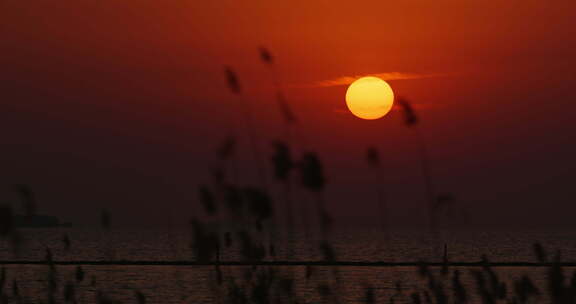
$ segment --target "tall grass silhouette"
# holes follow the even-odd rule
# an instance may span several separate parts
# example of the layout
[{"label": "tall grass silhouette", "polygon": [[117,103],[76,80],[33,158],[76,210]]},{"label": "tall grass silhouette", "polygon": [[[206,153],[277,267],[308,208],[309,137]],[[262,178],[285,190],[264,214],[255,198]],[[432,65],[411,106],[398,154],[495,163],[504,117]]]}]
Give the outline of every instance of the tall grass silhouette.
[{"label": "tall grass silhouette", "polygon": [[224,70],[227,85],[229,89],[234,95],[238,96],[238,100],[240,104],[240,108],[243,113],[244,118],[252,151],[254,158],[257,174],[259,181],[262,185],[266,185],[266,178],[265,174],[259,146],[259,141],[254,122],[251,106],[249,102],[242,94],[242,88],[238,77],[234,70],[227,65]]},{"label": "tall grass silhouette", "polygon": [[429,227],[433,230],[435,229],[435,224],[434,220],[436,205],[436,195],[432,178],[429,166],[429,158],[428,149],[426,143],[417,127],[420,121],[410,101],[403,97],[398,97],[397,101],[402,110],[404,124],[409,128],[413,129],[419,149],[420,164],[425,186]]},{"label": "tall grass silhouette", "polygon": [[[559,304],[576,303],[576,271],[562,263],[560,251],[552,259],[542,244],[536,243],[532,247],[536,262],[514,265],[523,267],[536,266],[546,268],[544,286],[525,273],[515,277],[504,277],[501,266],[512,267],[508,264],[491,262],[486,255],[478,261],[463,263],[449,259],[447,248],[441,263],[405,261],[393,262],[382,261],[358,263],[339,260],[340,255],[332,240],[335,224],[325,197],[325,191],[329,180],[320,153],[307,150],[301,153],[294,153],[295,144],[289,135],[285,140],[271,141],[272,153],[268,158],[272,172],[265,172],[264,156],[259,149],[260,142],[250,106],[243,92],[240,80],[231,67],[225,67],[224,72],[225,81],[231,93],[236,96],[243,112],[259,183],[252,185],[241,179],[231,177],[228,161],[232,159],[239,148],[236,137],[226,137],[215,151],[215,156],[220,162],[205,182],[197,186],[196,199],[199,212],[190,217],[188,228],[190,232],[189,259],[170,263],[148,261],[142,265],[153,266],[209,267],[208,290],[197,291],[211,295],[214,303],[347,303],[345,285],[359,278],[342,276],[339,267],[410,267],[414,272],[408,281],[402,279],[399,271],[387,270],[392,276],[391,282],[384,282],[379,279],[361,282],[361,292],[354,295],[357,303],[555,303]],[[138,265],[138,261],[117,261],[114,254],[106,254],[108,260],[101,263],[86,261],[62,263],[54,248],[45,247],[44,260],[29,264],[43,267],[42,303],[80,303],[90,295],[91,303],[121,303],[100,283],[111,277],[98,278],[84,265],[98,266],[107,265],[117,267]],[[434,228],[434,213],[454,199],[449,195],[436,195],[429,167],[429,157],[426,144],[416,129],[419,119],[409,101],[399,97],[398,103],[402,109],[404,124],[415,130],[420,150],[420,164],[425,181],[428,205],[429,225]],[[319,261],[297,261],[303,255],[289,242],[298,226],[298,219],[307,217],[319,227],[320,237],[310,244],[318,251]],[[0,270],[0,303],[35,303],[29,296],[14,272],[3,266]],[[275,68],[275,58],[268,49],[262,47],[258,49],[261,62],[269,66],[273,74],[278,106],[287,130],[297,123],[298,119],[286,99]],[[381,188],[382,174],[379,151],[373,145],[366,150],[365,161],[375,174],[378,196],[378,213],[383,231],[387,231],[389,213],[384,192]],[[15,216],[11,204],[0,205],[0,239],[7,240],[12,248],[20,248],[20,234],[14,222]],[[116,228],[112,223],[112,213],[106,209],[100,211],[101,247],[112,248],[110,240]],[[36,199],[30,186],[16,186],[26,214],[36,215]],[[271,175],[282,187],[283,208],[279,208],[266,181],[266,175]],[[130,303],[149,303],[152,290],[132,289]],[[73,251],[79,242],[65,233],[59,242],[67,254]],[[310,208],[294,208],[306,204],[302,199],[296,201],[293,190],[297,188],[312,197]],[[289,260],[279,260],[277,251],[284,244]],[[60,266],[75,266],[72,271],[63,271]],[[276,234],[278,227],[284,228],[284,234]],[[179,277],[176,284],[184,284]]]},{"label": "tall grass silhouette", "polygon": [[378,150],[375,146],[371,146],[367,148],[365,158],[367,163],[374,175],[377,199],[377,208],[379,217],[380,227],[386,238],[388,234],[389,216],[388,211],[389,213],[387,198],[385,191],[382,189],[383,177],[380,160],[380,155]]}]

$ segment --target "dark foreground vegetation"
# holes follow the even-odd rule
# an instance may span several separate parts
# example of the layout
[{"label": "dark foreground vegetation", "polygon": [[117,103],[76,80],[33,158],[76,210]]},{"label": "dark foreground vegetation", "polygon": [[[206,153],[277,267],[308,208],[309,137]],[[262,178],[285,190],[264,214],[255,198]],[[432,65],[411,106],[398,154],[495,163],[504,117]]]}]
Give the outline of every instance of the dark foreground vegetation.
[{"label": "dark foreground vegetation", "polygon": [[[215,151],[215,166],[205,184],[198,186],[199,213],[189,220],[191,233],[189,261],[163,262],[121,261],[57,261],[50,248],[46,248],[45,260],[39,261],[0,261],[0,264],[33,264],[46,266],[45,290],[35,298],[44,298],[43,303],[79,303],[80,286],[88,279],[93,289],[95,303],[120,303],[107,294],[107,290],[98,288],[96,279],[82,267],[88,265],[111,265],[208,266],[212,268],[208,284],[210,288],[201,292],[212,295],[214,303],[345,303],[340,290],[350,281],[341,275],[341,268],[349,266],[386,267],[412,267],[421,285],[415,287],[411,282],[393,281],[395,288],[389,295],[383,296],[375,287],[378,282],[364,281],[363,295],[354,300],[358,303],[547,303],[576,303],[576,272],[566,273],[566,266],[576,266],[572,263],[562,263],[559,251],[551,259],[542,246],[535,244],[533,249],[538,262],[510,263],[491,263],[486,256],[475,262],[453,262],[445,255],[442,262],[430,263],[423,261],[389,262],[351,262],[341,261],[331,241],[335,224],[324,197],[326,181],[321,158],[317,153],[303,149],[306,139],[300,121],[285,96],[272,54],[264,48],[259,48],[260,60],[270,68],[270,76],[274,81],[275,98],[286,129],[286,136],[268,143],[273,155],[264,156],[248,98],[244,96],[240,79],[231,66],[225,68],[225,79],[231,93],[235,95],[248,132],[249,146],[255,162],[252,166],[258,181],[249,183],[238,177],[236,153],[238,146],[237,134],[230,134]],[[398,98],[397,103],[402,111],[405,125],[415,130],[415,138],[420,146],[420,160],[428,209],[430,229],[434,230],[444,214],[452,214],[457,207],[453,195],[436,193],[430,171],[426,145],[416,129],[420,119],[406,98]],[[10,205],[0,206],[0,234],[17,256],[27,249],[18,229],[14,224],[15,215]],[[39,303],[26,297],[17,280],[3,266],[0,272],[0,303]],[[494,270],[494,266],[539,266],[548,269],[544,286],[526,275],[510,280],[501,278],[501,273]],[[306,232],[304,237],[309,239],[309,249],[318,253],[322,257],[319,261],[297,262],[290,258],[298,256],[292,241],[296,227]],[[387,233],[387,205],[385,192],[379,188],[377,205],[383,234]],[[367,164],[381,176],[379,151],[374,147],[368,147],[366,157]],[[36,207],[31,190],[25,186],[19,186],[26,212],[32,214]],[[103,233],[113,233],[111,212],[103,210],[99,216]],[[147,303],[148,296],[155,290],[134,290],[133,303]],[[315,297],[302,296],[295,290],[302,280],[314,293]],[[239,253],[239,261],[222,261],[223,253],[233,249]],[[282,202],[273,202],[271,192],[272,184],[282,189]],[[73,276],[63,276],[57,269],[64,265],[76,265]],[[62,236],[62,245],[69,250],[74,242],[66,235]],[[282,247],[289,260],[278,260],[276,252]],[[288,266],[304,267],[304,276],[297,275],[296,270]],[[463,276],[471,277],[474,284],[463,284]],[[295,191],[305,195],[307,199],[295,199]],[[233,266],[247,266],[235,271],[228,271]]]}]

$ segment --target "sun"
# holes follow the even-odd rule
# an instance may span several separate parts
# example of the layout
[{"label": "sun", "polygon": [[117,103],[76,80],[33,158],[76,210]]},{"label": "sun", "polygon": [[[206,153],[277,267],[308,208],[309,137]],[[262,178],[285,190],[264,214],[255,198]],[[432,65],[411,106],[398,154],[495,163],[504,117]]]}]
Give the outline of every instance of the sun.
[{"label": "sun", "polygon": [[348,109],[356,116],[362,119],[372,120],[380,118],[384,116],[391,110],[394,99],[394,94],[390,85],[380,78],[371,76],[367,77],[363,77],[356,80],[348,87],[345,98]]}]

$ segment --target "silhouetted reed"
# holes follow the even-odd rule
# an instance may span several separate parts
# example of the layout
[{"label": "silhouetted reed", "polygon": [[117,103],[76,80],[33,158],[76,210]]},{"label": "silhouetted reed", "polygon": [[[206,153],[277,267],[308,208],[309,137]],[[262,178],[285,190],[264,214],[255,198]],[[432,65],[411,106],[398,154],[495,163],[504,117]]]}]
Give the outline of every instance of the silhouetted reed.
[{"label": "silhouetted reed", "polygon": [[231,67],[226,66],[224,70],[227,84],[231,92],[235,94],[241,94],[241,87],[238,78],[236,74],[232,69]]},{"label": "silhouetted reed", "polygon": [[192,228],[192,242],[191,247],[195,256],[196,260],[201,261],[210,261],[214,260],[217,256],[219,252],[219,241],[218,237],[215,233],[211,232],[201,223],[197,220],[193,219],[190,223]]},{"label": "silhouetted reed", "polygon": [[290,174],[295,167],[295,165],[291,155],[290,149],[288,145],[280,141],[275,141],[273,144],[274,149],[274,153],[271,159],[273,164],[274,170],[274,175],[277,180],[287,184],[290,178]]},{"label": "silhouetted reed", "polygon": [[521,304],[528,303],[529,299],[534,297],[538,297],[540,294],[539,290],[528,276],[524,275],[522,278],[514,282],[514,290],[515,294],[514,301]]},{"label": "silhouetted reed", "polygon": [[210,190],[207,186],[203,185],[199,187],[199,198],[204,208],[205,212],[209,215],[214,215],[217,211],[217,205],[214,196]]},{"label": "silhouetted reed", "polygon": [[533,250],[537,260],[540,262],[547,262],[547,255],[545,250],[543,246],[539,243],[534,243],[533,246]]},{"label": "silhouetted reed", "polygon": [[267,64],[272,65],[274,64],[273,56],[272,55],[267,48],[266,48],[262,46],[258,48],[260,58],[263,62]]},{"label": "silhouetted reed", "polygon": [[287,126],[287,130],[289,130],[289,125],[297,123],[297,118],[295,114],[290,105],[286,99],[282,87],[279,75],[275,69],[274,59],[271,53],[266,47],[261,47],[258,49],[261,61],[269,67],[272,72],[272,77],[276,91],[276,100],[283,118]]},{"label": "silhouetted reed", "polygon": [[380,156],[377,148],[371,145],[366,151],[366,160],[369,166],[373,169],[376,188],[377,200],[377,209],[379,217],[380,226],[385,238],[388,238],[388,212],[387,199],[386,194],[382,188],[383,177],[382,170],[380,167]]},{"label": "silhouetted reed", "polygon": [[398,97],[396,100],[402,110],[404,122],[405,125],[415,130],[415,133],[419,147],[420,161],[422,173],[424,178],[428,205],[428,209],[429,225],[431,229],[435,229],[434,217],[435,193],[429,166],[429,158],[426,144],[416,127],[420,120],[410,102],[405,97]]},{"label": "silhouetted reed", "polygon": [[452,286],[454,302],[457,303],[467,303],[468,301],[468,293],[461,280],[460,275],[460,271],[458,270],[454,270],[452,280]]},{"label": "silhouetted reed", "polygon": [[286,234],[285,238],[288,255],[292,256],[294,253],[293,247],[290,242],[294,235],[294,213],[292,204],[291,181],[291,173],[296,167],[291,154],[290,147],[286,144],[280,141],[273,142],[274,153],[271,159],[274,170],[274,176],[283,186],[285,221]]},{"label": "silhouetted reed", "polygon": [[257,175],[262,186],[266,186],[266,179],[261,157],[258,140],[258,135],[256,134],[256,130],[254,126],[252,110],[249,103],[242,95],[241,85],[238,77],[231,67],[225,67],[224,71],[226,80],[228,87],[233,94],[237,95],[240,102],[240,108],[243,113],[246,126],[248,131],[249,139],[254,157],[255,165],[257,171]]},{"label": "silhouetted reed", "polygon": [[[241,81],[231,67],[224,67],[225,81],[231,93],[237,96],[244,112],[256,166],[262,182],[258,185],[240,184],[237,180],[229,178],[225,162],[233,157],[238,148],[235,136],[228,136],[215,151],[220,164],[211,172],[213,181],[198,186],[198,200],[204,213],[190,220],[191,237],[190,250],[194,260],[213,266],[209,277],[210,288],[216,303],[316,303],[312,299],[298,299],[296,277],[293,271],[257,262],[276,257],[277,240],[275,231],[277,218],[285,214],[287,239],[293,236],[290,230],[295,226],[293,216],[305,217],[307,212],[300,210],[296,214],[292,205],[292,186],[304,189],[314,196],[315,211],[321,230],[321,239],[312,246],[319,250],[322,261],[333,262],[329,272],[324,272],[321,267],[303,263],[303,275],[308,285],[324,303],[341,303],[342,281],[337,268],[339,255],[329,236],[333,228],[333,222],[323,197],[327,181],[321,159],[316,152],[294,153],[301,159],[293,159],[294,146],[289,137],[284,141],[272,142],[273,152],[270,158],[275,179],[284,186],[285,210],[276,208],[271,190],[267,188],[256,132],[249,103],[244,99]],[[375,281],[365,285],[360,297],[363,303],[381,303],[385,296],[388,303],[404,302],[419,303],[470,303],[477,294],[483,303],[528,303],[532,300],[540,300],[545,290],[553,303],[576,303],[576,271],[568,280],[562,267],[559,252],[547,271],[547,286],[539,288],[527,274],[510,282],[502,279],[485,256],[480,267],[468,272],[475,285],[475,295],[462,277],[468,274],[450,262],[446,245],[441,265],[421,261],[415,271],[425,285],[417,286],[417,282],[404,282],[394,277],[394,290],[390,293],[379,292]],[[47,295],[45,303],[55,303],[62,299],[67,303],[77,303],[87,275],[79,264],[68,278],[59,272],[51,248],[45,247]],[[455,199],[451,194],[436,195],[429,170],[426,145],[416,131],[420,148],[421,165],[426,184],[430,222],[433,227],[434,214],[451,206]],[[0,303],[24,303],[18,281],[12,278],[12,299],[7,286],[9,279],[3,266],[0,271]],[[10,205],[0,205],[0,237],[17,240],[18,235]],[[286,99],[278,78],[274,73],[277,99],[287,129],[298,121]],[[238,250],[240,261],[255,262],[237,272],[227,271],[227,266],[221,264],[225,252]],[[398,103],[402,109],[404,124],[414,130],[420,120],[411,104],[405,98],[399,98]],[[20,184],[17,188],[27,215],[36,214],[35,195],[28,186]],[[366,162],[377,172],[376,181],[382,182],[379,151],[374,147],[369,147],[366,152]],[[96,284],[95,276],[91,276],[90,288],[94,293],[96,303],[118,303],[107,292]],[[388,212],[383,191],[378,187],[379,213],[385,230]],[[268,49],[261,47],[259,51],[260,60],[274,70],[275,58]],[[111,229],[111,214],[104,208],[100,214],[100,227],[107,231]],[[537,243],[532,247],[537,260],[541,263],[549,262],[542,244]],[[147,296],[139,290],[133,290],[132,301],[147,303]],[[61,239],[65,251],[69,251],[73,245],[67,233]],[[294,170],[299,174],[299,184],[291,185]]]},{"label": "silhouetted reed", "polygon": [[14,217],[11,206],[7,205],[0,205],[0,237],[6,237],[10,235],[14,230]]},{"label": "silhouetted reed", "polygon": [[323,173],[323,168],[319,158],[316,153],[310,152],[306,152],[303,156],[301,161],[299,167],[301,171],[301,177],[302,185],[307,189],[311,191],[316,193],[320,192],[324,189],[325,183],[325,179]]},{"label": "silhouetted reed", "polygon": [[245,187],[242,191],[248,209],[248,213],[252,215],[255,218],[256,228],[260,232],[263,228],[263,221],[271,218],[273,214],[273,208],[271,199],[266,192],[258,188],[252,187]]},{"label": "silhouetted reed", "polygon": [[325,235],[332,227],[332,220],[325,207],[322,193],[324,189],[326,181],[324,176],[322,163],[316,153],[308,152],[303,155],[299,165],[301,175],[301,179],[303,187],[316,195],[316,205],[317,213],[319,217],[322,230]]},{"label": "silhouetted reed", "polygon": [[69,234],[64,234],[62,238],[62,241],[63,247],[65,251],[69,251],[71,248],[71,241],[68,235]]},{"label": "silhouetted reed", "polygon": [[75,279],[77,283],[79,283],[83,281],[85,277],[85,273],[82,267],[81,266],[77,266],[75,272]]}]

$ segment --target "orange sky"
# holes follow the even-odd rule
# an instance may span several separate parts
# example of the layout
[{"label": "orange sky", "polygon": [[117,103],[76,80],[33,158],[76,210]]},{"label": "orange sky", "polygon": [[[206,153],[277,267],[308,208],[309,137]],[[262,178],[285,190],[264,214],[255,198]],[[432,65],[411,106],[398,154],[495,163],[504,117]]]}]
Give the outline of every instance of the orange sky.
[{"label": "orange sky", "polygon": [[[120,194],[124,202],[149,197],[180,200],[188,185],[205,179],[212,148],[239,119],[232,99],[223,82],[223,65],[234,66],[253,105],[263,143],[281,134],[282,128],[272,95],[271,73],[258,60],[256,48],[263,44],[275,54],[278,74],[299,117],[313,149],[324,155],[335,186],[361,181],[348,188],[333,186],[333,197],[371,197],[362,157],[366,145],[377,144],[387,155],[392,193],[399,204],[418,209],[421,205],[418,190],[402,185],[419,179],[411,133],[401,125],[397,111],[377,122],[360,121],[347,113],[344,101],[345,86],[315,86],[341,78],[367,74],[394,73],[437,77],[389,81],[396,93],[411,98],[422,117],[421,129],[430,142],[439,188],[459,193],[466,201],[522,201],[533,198],[534,213],[547,208],[537,202],[556,192],[560,207],[574,191],[565,181],[572,177],[574,147],[566,130],[573,130],[572,118],[576,59],[572,53],[576,46],[576,1],[441,1],[419,0],[395,1],[197,1],[185,0],[95,1],[20,1],[0,1],[1,99],[8,105],[0,117],[7,125],[2,134],[8,145],[4,184],[18,178],[38,186],[48,199],[63,208],[78,198],[76,194],[61,194],[67,182],[103,201],[118,190],[123,179],[137,180],[129,188],[138,189],[157,183],[163,184],[135,199],[128,193]],[[98,184],[115,171],[123,172],[116,182]],[[77,182],[75,175],[93,172],[86,183]],[[340,202],[334,212],[350,213],[345,202]],[[544,190],[535,194],[526,192],[533,184]]]}]

